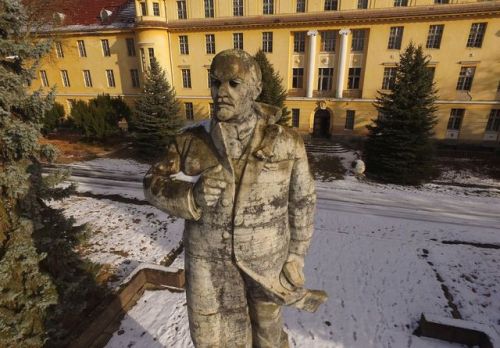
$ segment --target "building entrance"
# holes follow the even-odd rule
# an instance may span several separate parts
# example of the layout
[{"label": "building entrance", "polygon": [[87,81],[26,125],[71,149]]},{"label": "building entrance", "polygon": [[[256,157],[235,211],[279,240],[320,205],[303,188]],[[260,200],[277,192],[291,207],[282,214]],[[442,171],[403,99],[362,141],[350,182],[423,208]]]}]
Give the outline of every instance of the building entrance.
[{"label": "building entrance", "polygon": [[314,113],[313,133],[313,137],[317,137],[326,138],[330,137],[330,120],[331,116],[329,111],[325,109],[319,109]]}]

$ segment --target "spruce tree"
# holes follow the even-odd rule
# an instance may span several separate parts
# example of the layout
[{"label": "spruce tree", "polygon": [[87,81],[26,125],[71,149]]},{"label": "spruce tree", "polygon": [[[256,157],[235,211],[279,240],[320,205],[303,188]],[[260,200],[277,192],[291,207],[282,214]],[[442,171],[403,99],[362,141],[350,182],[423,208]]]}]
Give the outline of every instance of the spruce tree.
[{"label": "spruce tree", "polygon": [[259,50],[254,57],[261,68],[262,76],[262,91],[257,100],[257,101],[275,106],[280,108],[282,112],[281,117],[277,123],[283,125],[288,126],[290,122],[290,111],[288,111],[285,105],[285,101],[287,96],[286,90],[283,86],[283,80],[277,71],[275,71],[273,66],[267,58],[265,53],[261,50]]},{"label": "spruce tree", "polygon": [[167,80],[165,72],[154,57],[151,62],[150,69],[146,72],[143,95],[136,101],[135,107],[133,127],[135,131],[135,143],[139,150],[145,155],[149,157],[153,157],[162,151],[174,135],[178,133],[183,124],[183,119],[180,115],[180,109],[179,104],[175,98],[175,92]]},{"label": "spruce tree", "polygon": [[433,143],[431,138],[433,134],[433,128],[436,123],[435,111],[436,91],[433,81],[432,71],[428,67],[429,58],[424,55],[422,47],[411,43],[400,56],[395,79],[392,88],[387,92],[380,92],[375,105],[379,114],[378,119],[373,120],[374,124],[367,126],[369,133],[365,146],[364,158],[366,162],[367,175],[375,179],[386,182],[402,184],[417,185],[430,179],[435,175]]},{"label": "spruce tree", "polygon": [[[57,302],[57,294],[55,286],[50,277],[40,270],[40,261],[44,260],[44,255],[38,251],[34,237],[35,230],[43,226],[40,211],[41,180],[39,159],[44,153],[52,158],[53,151],[46,147],[41,147],[38,142],[44,114],[52,105],[52,96],[42,97],[39,92],[29,95],[25,92],[25,86],[33,77],[34,65],[49,48],[47,41],[35,43],[26,37],[26,14],[19,1],[11,0],[0,0],[0,243],[0,342],[6,346],[38,347],[44,343],[44,323],[48,308]],[[28,67],[28,62],[36,62]]]}]

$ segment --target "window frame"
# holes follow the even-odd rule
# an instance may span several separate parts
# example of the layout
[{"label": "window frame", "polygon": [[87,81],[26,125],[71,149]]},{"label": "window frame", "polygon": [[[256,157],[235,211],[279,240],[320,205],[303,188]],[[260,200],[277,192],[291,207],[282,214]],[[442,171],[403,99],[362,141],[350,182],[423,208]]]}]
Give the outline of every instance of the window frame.
[{"label": "window frame", "polygon": [[127,52],[129,57],[134,57],[136,56],[135,39],[133,38],[126,38]]},{"label": "window frame", "polygon": [[353,90],[358,90],[360,89],[362,68],[360,67],[350,67],[348,71],[348,89]]},{"label": "window frame", "polygon": [[132,88],[140,88],[140,78],[138,69],[130,69],[131,78],[132,84]]},{"label": "window frame", "polygon": [[61,41],[56,41],[55,44],[56,54],[57,58],[64,58],[64,52],[63,48],[62,43]]},{"label": "window frame", "polygon": [[471,91],[472,86],[476,70],[476,66],[461,66],[457,83],[456,88],[457,91]]},{"label": "window frame", "polygon": [[295,67],[297,68],[292,68],[292,88],[295,89],[303,89],[304,83],[304,68],[302,67]]},{"label": "window frame", "polygon": [[147,5],[145,1],[141,1],[143,2],[140,2],[141,10],[141,15],[143,16],[147,16]]},{"label": "window frame", "polygon": [[439,49],[442,40],[442,36],[444,31],[444,24],[431,24],[430,26],[429,24],[429,29],[427,38],[426,43],[426,48],[435,49]]},{"label": "window frame", "polygon": [[274,0],[263,0],[263,14],[266,15],[273,15],[274,13],[274,6],[275,8]]},{"label": "window frame", "polygon": [[233,0],[233,16],[244,16],[244,0]]},{"label": "window frame", "polygon": [[87,54],[85,45],[85,41],[83,40],[77,40],[77,46],[79,54],[79,57],[83,58],[87,57]]},{"label": "window frame", "polygon": [[104,57],[110,57],[111,55],[110,47],[109,44],[109,40],[107,39],[101,39],[101,44],[102,52]]},{"label": "window frame", "polygon": [[233,33],[233,48],[235,49],[239,49],[243,50],[244,44],[243,37],[243,33],[241,32],[237,32],[239,33]]},{"label": "window frame", "polygon": [[89,88],[93,87],[93,84],[90,70],[86,69],[87,70],[83,70],[84,87]]},{"label": "window frame", "polygon": [[[329,67],[327,68],[318,68],[318,86],[317,90],[322,92],[327,91],[331,91],[333,86],[333,80],[334,68]],[[326,88],[323,88],[325,84],[326,81]],[[329,75],[324,73],[329,72]]]},{"label": "window frame", "polygon": [[185,113],[186,119],[191,121],[194,120],[194,110],[193,103],[191,102],[184,102]]},{"label": "window frame", "polygon": [[306,11],[307,3],[306,5],[306,0],[296,0],[296,13],[305,13]]},{"label": "window frame", "polygon": [[151,67],[152,62],[155,57],[155,52],[153,47],[148,47],[149,64]]},{"label": "window frame", "polygon": [[263,52],[270,53],[274,52],[273,51],[273,32],[263,32],[262,35],[262,48]]},{"label": "window frame", "polygon": [[500,109],[491,109],[485,129],[486,132],[500,132]]},{"label": "window frame", "polygon": [[188,19],[187,12],[186,0],[178,0],[176,1],[177,5],[177,13],[178,19]]},{"label": "window frame", "polygon": [[465,115],[465,109],[461,108],[452,108],[450,112],[450,114],[447,126],[447,130],[458,131],[460,132],[463,121],[463,119]]},{"label": "window frame", "polygon": [[344,130],[348,130],[352,131],[354,130],[355,120],[355,110],[348,109],[347,111],[346,109],[346,119],[344,127]]},{"label": "window frame", "polygon": [[307,32],[303,31],[293,32],[294,38],[294,53],[303,53],[305,52],[305,48],[306,36]]},{"label": "window frame", "polygon": [[153,16],[160,16],[160,6],[159,2],[152,2],[153,12]]},{"label": "window frame", "polygon": [[107,69],[105,70],[106,74],[107,86],[110,88],[115,88],[116,86],[116,82],[113,69]]},{"label": "window frame", "polygon": [[401,48],[402,40],[404,32],[404,26],[393,26],[395,27],[390,27],[390,30],[388,44],[387,48],[390,49],[400,50]]},{"label": "window frame", "polygon": [[49,87],[49,82],[46,70],[40,70],[39,73],[41,81],[42,88],[43,87]]},{"label": "window frame", "polygon": [[338,0],[324,0],[324,11],[337,11],[338,9]]},{"label": "window frame", "polygon": [[215,11],[214,0],[204,0],[204,10],[205,18],[214,18],[215,16]]},{"label": "window frame", "polygon": [[366,31],[365,29],[354,29],[350,31],[352,35],[351,42],[351,51],[354,52],[363,52],[365,47]]},{"label": "window frame", "polygon": [[466,47],[469,48],[481,48],[483,43],[487,27],[487,22],[480,22],[478,23],[472,23],[467,41]]},{"label": "window frame", "polygon": [[190,68],[183,68],[181,69],[182,79],[182,84],[183,88],[189,89],[187,88],[192,88],[191,72]]},{"label": "window frame", "polygon": [[393,5],[393,7],[407,7],[408,5],[408,0],[394,0]]},{"label": "window frame", "polygon": [[395,81],[397,73],[397,67],[384,67],[384,69],[382,85],[381,89],[384,90],[391,90],[394,86]]},{"label": "window frame", "polygon": [[320,51],[323,52],[331,52],[335,53],[336,51],[336,47],[338,31],[330,30],[326,30],[328,31],[321,31],[320,34]]},{"label": "window frame", "polygon": [[299,128],[300,122],[300,109],[298,108],[293,108],[291,109],[292,117],[292,127],[295,128]]},{"label": "window frame", "polygon": [[216,49],[215,34],[205,34],[206,44],[206,54],[214,54],[216,53]]},{"label": "window frame", "polygon": [[68,70],[64,69],[60,70],[63,87],[71,87],[71,83],[70,82]]},{"label": "window frame", "polygon": [[368,9],[368,0],[358,0],[357,5],[357,9]]},{"label": "window frame", "polygon": [[188,35],[179,35],[179,46],[180,54],[183,55],[189,55],[189,44]]}]

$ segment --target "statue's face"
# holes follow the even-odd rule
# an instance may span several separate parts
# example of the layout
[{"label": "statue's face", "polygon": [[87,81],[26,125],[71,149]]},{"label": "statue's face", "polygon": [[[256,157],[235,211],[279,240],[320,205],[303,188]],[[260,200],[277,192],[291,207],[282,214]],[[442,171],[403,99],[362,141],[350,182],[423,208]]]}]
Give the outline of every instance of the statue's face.
[{"label": "statue's face", "polygon": [[248,68],[248,64],[243,64],[242,58],[234,56],[228,56],[218,59],[212,67],[211,75],[212,81],[211,93],[216,109],[216,116],[219,121],[241,122],[247,117],[252,109],[252,103],[259,96],[261,89],[260,83],[255,77],[255,72]]}]

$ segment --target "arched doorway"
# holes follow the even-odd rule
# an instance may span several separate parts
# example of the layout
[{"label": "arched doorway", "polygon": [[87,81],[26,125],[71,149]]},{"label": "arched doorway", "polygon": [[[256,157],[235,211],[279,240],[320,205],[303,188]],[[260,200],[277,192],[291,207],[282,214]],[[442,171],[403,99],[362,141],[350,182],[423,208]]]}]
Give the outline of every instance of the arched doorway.
[{"label": "arched doorway", "polygon": [[326,109],[319,109],[315,112],[314,116],[313,131],[313,137],[321,137],[326,138],[330,137],[330,120],[331,116],[329,111]]}]

